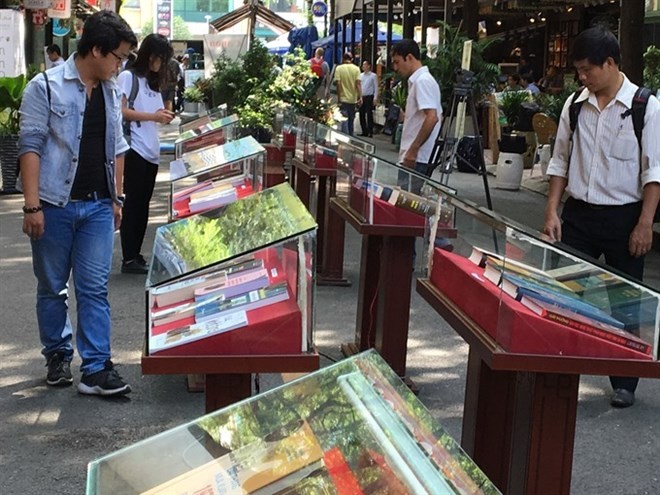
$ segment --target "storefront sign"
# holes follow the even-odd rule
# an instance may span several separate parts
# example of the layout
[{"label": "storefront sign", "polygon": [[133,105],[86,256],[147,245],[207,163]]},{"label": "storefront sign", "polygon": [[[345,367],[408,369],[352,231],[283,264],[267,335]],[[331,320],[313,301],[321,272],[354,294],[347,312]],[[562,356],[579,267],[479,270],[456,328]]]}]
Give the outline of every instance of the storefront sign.
[{"label": "storefront sign", "polygon": [[25,73],[24,34],[24,21],[23,14],[17,11],[8,9],[0,11],[0,53],[0,77],[14,77]]},{"label": "storefront sign", "polygon": [[172,38],[172,17],[173,15],[172,0],[156,0],[154,9],[155,8],[153,28],[155,33],[159,34],[168,38]]},{"label": "storefront sign", "polygon": [[71,0],[53,0],[51,6],[51,7],[48,11],[48,18],[67,19],[71,17]]},{"label": "storefront sign", "polygon": [[203,36],[204,42],[204,68],[208,78],[213,68],[215,62],[220,55],[223,54],[232,60],[236,60],[239,56],[247,50],[248,40],[247,35],[237,34],[212,34]]},{"label": "storefront sign", "polygon": [[51,8],[52,0],[24,0],[23,4],[26,9],[30,10],[43,9],[47,9]]},{"label": "storefront sign", "polygon": [[70,29],[68,21],[64,21],[59,19],[52,19],[52,31],[54,36],[62,37],[67,35],[70,31]]},{"label": "storefront sign", "polygon": [[328,10],[327,5],[324,1],[317,1],[312,4],[312,14],[317,17],[322,17],[326,15]]}]

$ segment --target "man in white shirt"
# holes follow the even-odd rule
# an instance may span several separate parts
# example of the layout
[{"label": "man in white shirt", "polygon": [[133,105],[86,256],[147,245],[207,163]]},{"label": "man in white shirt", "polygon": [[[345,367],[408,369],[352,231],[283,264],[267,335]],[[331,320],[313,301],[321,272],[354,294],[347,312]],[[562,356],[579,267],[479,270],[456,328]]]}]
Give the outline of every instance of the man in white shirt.
[{"label": "man in white shirt", "polygon": [[46,51],[49,60],[50,67],[55,67],[61,65],[65,63],[65,61],[61,55],[61,50],[58,44],[52,44],[47,47]]},{"label": "man in white shirt", "polygon": [[[583,101],[571,142],[570,115],[572,96],[565,103],[560,120],[553,155],[547,173],[551,178],[545,217],[544,231],[554,240],[562,242],[594,258],[604,255],[606,263],[638,280],[642,280],[645,254],[651,249],[653,219],[660,196],[660,144],[657,139],[660,126],[660,102],[652,97],[648,101],[640,150],[630,115],[633,97],[638,87],[619,71],[620,51],[618,42],[613,34],[600,26],[582,32],[575,39],[572,56],[580,81],[585,87],[576,101]],[[614,393],[610,404],[615,407],[627,407],[633,404],[638,379],[629,377],[610,377]],[[570,196],[565,204],[560,221],[557,211],[564,191]]]},{"label": "man in white shirt", "polygon": [[376,74],[371,71],[371,66],[370,62],[365,60],[362,64],[363,71],[360,77],[362,92],[362,103],[359,109],[360,124],[362,132],[361,136],[368,137],[373,137],[373,127],[374,129],[373,116],[374,104],[378,96],[378,78]]},{"label": "man in white shirt", "polygon": [[408,90],[399,156],[399,161],[406,167],[414,169],[423,175],[428,175],[431,153],[441,127],[441,119],[442,113],[440,89],[437,82],[421,62],[419,45],[412,39],[404,39],[394,44],[391,51],[393,68],[402,77],[408,79]]}]

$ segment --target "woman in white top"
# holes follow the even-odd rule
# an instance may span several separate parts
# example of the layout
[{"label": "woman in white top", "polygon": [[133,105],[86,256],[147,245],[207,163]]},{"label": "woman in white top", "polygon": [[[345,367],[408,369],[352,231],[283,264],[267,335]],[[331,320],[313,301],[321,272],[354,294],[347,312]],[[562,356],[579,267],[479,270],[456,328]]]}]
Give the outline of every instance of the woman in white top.
[{"label": "woman in white top", "polygon": [[[167,64],[172,54],[172,49],[166,37],[156,34],[150,34],[143,41],[138,51],[137,57],[131,68],[119,74],[118,83],[123,93],[123,119],[130,122],[130,149],[125,156],[124,191],[126,198],[123,210],[123,217],[120,229],[123,258],[121,273],[147,273],[147,264],[140,252],[145,235],[149,214],[149,205],[154,188],[160,157],[160,146],[158,130],[158,124],[167,124],[173,119],[174,113],[165,109],[160,90]],[[137,91],[132,108],[128,108],[134,82],[133,74],[137,75]]]}]

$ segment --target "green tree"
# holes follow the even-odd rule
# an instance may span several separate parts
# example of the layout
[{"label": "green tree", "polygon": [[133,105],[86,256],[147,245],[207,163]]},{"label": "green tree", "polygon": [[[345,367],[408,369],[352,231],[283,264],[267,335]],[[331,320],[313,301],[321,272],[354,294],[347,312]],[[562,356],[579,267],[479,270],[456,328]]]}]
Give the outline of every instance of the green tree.
[{"label": "green tree", "polygon": [[[180,16],[174,16],[173,21],[173,33],[172,40],[187,40],[191,38],[191,34],[189,29],[184,19]],[[143,24],[141,32],[142,39],[153,32],[153,19],[150,19]]]}]

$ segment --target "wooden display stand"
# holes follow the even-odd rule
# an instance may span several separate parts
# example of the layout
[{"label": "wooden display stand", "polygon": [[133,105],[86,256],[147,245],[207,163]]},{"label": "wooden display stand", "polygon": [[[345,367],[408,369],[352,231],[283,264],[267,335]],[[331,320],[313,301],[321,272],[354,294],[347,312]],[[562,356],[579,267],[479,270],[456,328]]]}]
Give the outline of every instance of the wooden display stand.
[{"label": "wooden display stand", "polygon": [[[411,289],[416,238],[424,235],[424,227],[368,224],[364,222],[348,207],[342,202],[333,197],[330,202],[331,209],[356,230],[362,237],[355,343],[342,344],[342,350],[346,356],[374,347],[400,377],[405,377]],[[453,228],[451,232],[439,232],[453,238]]]},{"label": "wooden display stand", "polygon": [[310,372],[319,369],[319,354],[315,352],[301,354],[226,356],[219,355],[199,356],[147,356],[144,352],[141,361],[143,374],[192,374],[205,375],[205,413],[211,412],[251,396],[251,375],[256,373]]},{"label": "wooden display stand", "polygon": [[570,491],[579,379],[581,374],[649,377],[660,378],[660,362],[629,359],[588,358],[553,355],[514,354],[507,352],[483,329],[427,279],[419,279],[417,283],[417,291],[470,346],[469,352],[461,445],[499,489],[505,494],[568,495]]},{"label": "wooden display stand", "polygon": [[[311,166],[294,157],[292,161],[292,172],[294,189],[303,203],[312,213],[315,217],[318,225],[317,236],[317,285],[342,286],[351,286],[350,281],[343,277],[343,272],[345,228],[344,220],[329,207],[330,199],[334,195],[336,186],[336,170],[332,168],[319,168]],[[312,187],[316,187],[316,212],[312,211],[311,206]]]}]

